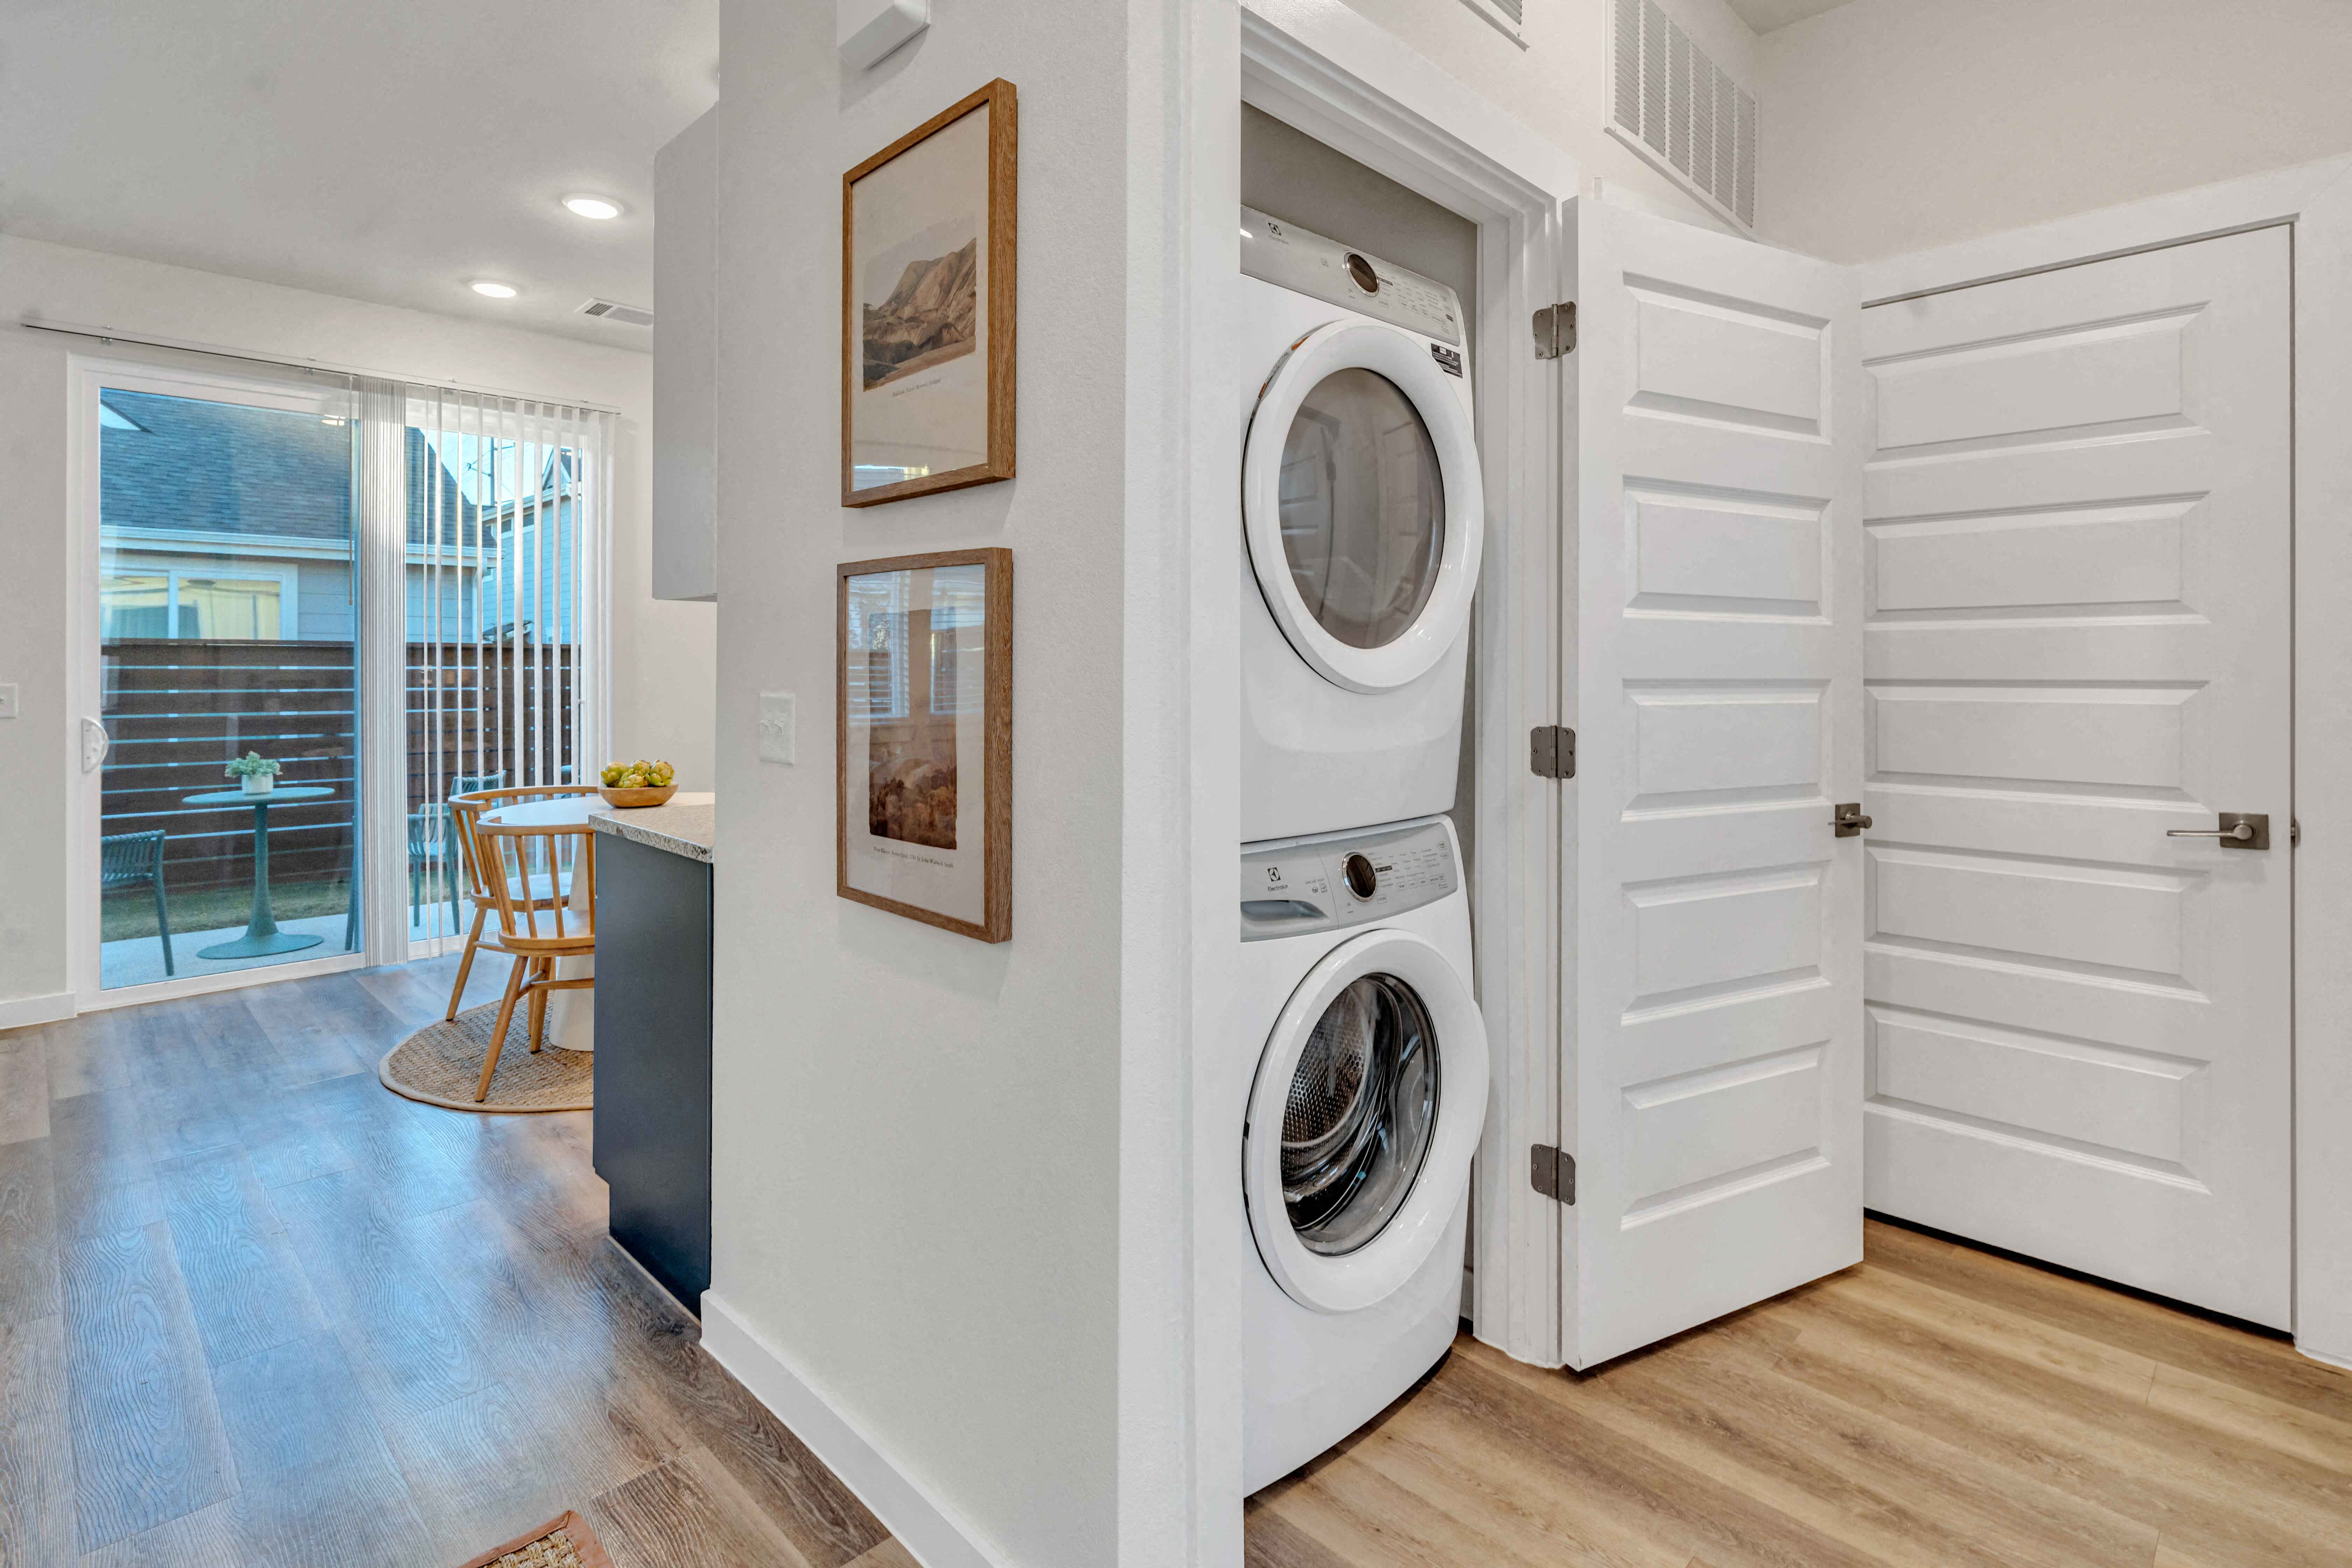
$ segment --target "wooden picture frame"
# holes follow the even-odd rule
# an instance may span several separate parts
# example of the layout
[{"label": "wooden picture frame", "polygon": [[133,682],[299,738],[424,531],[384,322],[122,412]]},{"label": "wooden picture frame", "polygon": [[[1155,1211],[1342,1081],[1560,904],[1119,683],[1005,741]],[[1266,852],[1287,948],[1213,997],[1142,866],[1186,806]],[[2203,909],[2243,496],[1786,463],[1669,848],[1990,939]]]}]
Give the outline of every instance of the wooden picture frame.
[{"label": "wooden picture frame", "polygon": [[838,566],[836,614],[836,889],[838,896],[988,942],[1004,942],[1011,936],[1013,555],[1007,548],[982,548],[845,563]]},{"label": "wooden picture frame", "polygon": [[1017,100],[1014,85],[999,78],[846,172],[843,183],[842,505],[860,508],[1014,477]]}]

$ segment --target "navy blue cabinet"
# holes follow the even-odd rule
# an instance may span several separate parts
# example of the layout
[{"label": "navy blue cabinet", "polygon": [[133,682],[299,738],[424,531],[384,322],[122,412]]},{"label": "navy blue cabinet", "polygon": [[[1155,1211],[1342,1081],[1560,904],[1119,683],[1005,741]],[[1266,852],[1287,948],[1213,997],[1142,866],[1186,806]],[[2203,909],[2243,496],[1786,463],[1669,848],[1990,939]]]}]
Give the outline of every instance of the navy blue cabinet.
[{"label": "navy blue cabinet", "polygon": [[609,1233],[689,1310],[697,1313],[711,1271],[711,1026],[712,866],[606,833],[597,839],[596,1049],[593,1165],[609,1184]]}]

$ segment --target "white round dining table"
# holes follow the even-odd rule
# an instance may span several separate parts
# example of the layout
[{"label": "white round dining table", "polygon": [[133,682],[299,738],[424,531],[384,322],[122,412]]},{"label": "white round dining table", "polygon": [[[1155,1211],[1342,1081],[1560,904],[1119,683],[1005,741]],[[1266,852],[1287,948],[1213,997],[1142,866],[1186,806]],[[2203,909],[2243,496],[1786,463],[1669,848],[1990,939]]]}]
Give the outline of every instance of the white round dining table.
[{"label": "white round dining table", "polygon": [[[578,796],[518,802],[484,813],[479,820],[485,825],[584,829],[592,814],[609,810],[600,796],[591,794]],[[590,1052],[594,1049],[594,992],[593,988],[558,990],[548,994],[544,1042],[560,1049]],[[593,954],[558,957],[553,972],[557,979],[593,977]]]}]

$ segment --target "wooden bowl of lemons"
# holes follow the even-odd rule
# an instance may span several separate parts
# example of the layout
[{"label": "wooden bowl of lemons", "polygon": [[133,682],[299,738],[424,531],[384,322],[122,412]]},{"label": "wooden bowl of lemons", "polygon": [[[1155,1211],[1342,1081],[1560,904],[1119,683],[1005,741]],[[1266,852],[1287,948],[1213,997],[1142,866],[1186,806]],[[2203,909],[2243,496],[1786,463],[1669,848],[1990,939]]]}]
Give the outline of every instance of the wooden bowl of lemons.
[{"label": "wooden bowl of lemons", "polygon": [[677,792],[673,766],[667,762],[639,759],[633,763],[610,763],[602,771],[598,795],[614,808],[637,808],[665,805]]}]

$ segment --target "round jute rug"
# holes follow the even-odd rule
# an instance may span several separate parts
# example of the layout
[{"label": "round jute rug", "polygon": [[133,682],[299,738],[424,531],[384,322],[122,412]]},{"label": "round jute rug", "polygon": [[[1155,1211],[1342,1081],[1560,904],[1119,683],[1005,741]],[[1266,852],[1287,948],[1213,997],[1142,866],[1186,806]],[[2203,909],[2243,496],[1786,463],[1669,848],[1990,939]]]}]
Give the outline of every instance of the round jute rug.
[{"label": "round jute rug", "polygon": [[531,1113],[584,1110],[592,1108],[593,1053],[567,1051],[546,1046],[536,1055],[529,1050],[528,1009],[518,1005],[486,1101],[474,1100],[498,1007],[494,1002],[464,1010],[453,1020],[438,1021],[413,1034],[383,1057],[378,1067],[380,1080],[394,1092],[421,1102],[460,1110],[504,1113]]}]

